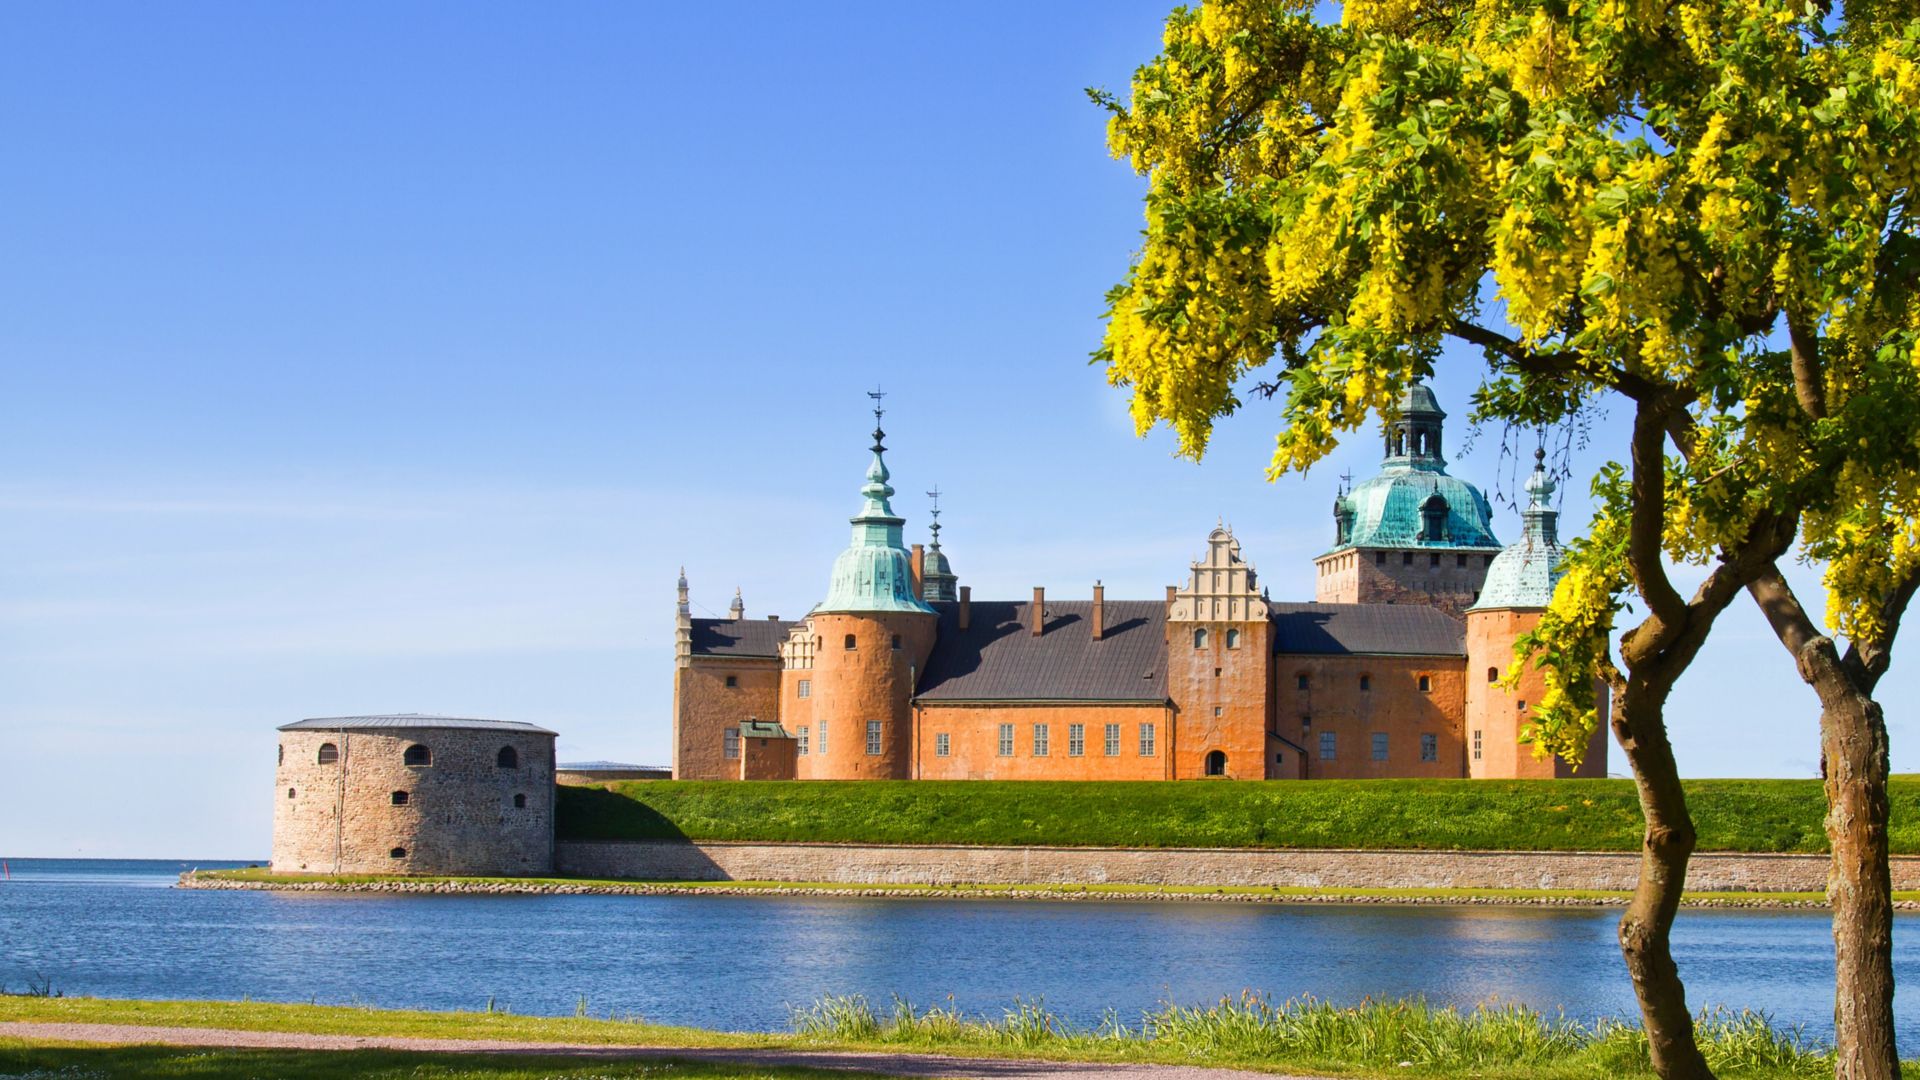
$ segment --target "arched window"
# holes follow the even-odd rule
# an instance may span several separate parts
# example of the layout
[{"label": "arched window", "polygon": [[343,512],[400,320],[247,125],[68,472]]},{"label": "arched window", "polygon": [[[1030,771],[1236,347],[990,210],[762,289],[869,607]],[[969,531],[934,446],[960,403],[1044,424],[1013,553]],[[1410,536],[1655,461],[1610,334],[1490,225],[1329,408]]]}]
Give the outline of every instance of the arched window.
[{"label": "arched window", "polygon": [[394,847],[389,852],[390,858],[397,859],[404,859],[407,855],[407,849],[403,847]]},{"label": "arched window", "polygon": [[334,743],[324,743],[318,748],[317,763],[323,765],[336,763],[338,759],[338,749]]},{"label": "arched window", "polygon": [[891,636],[891,649],[894,651],[900,651],[902,644],[902,637],[898,633]]},{"label": "arched window", "polygon": [[500,748],[496,758],[496,767],[511,769],[518,767],[518,759],[517,752],[511,745]]},{"label": "arched window", "polygon": [[516,808],[525,808],[527,804],[527,796],[524,794],[515,794],[513,798],[513,806]]},{"label": "arched window", "polygon": [[1226,756],[1223,751],[1215,750],[1208,753],[1205,759],[1205,776],[1224,776],[1226,772]]},{"label": "arched window", "polygon": [[409,805],[409,792],[402,790],[396,790],[391,793],[391,801],[392,805],[399,806]]},{"label": "arched window", "polygon": [[1240,632],[1236,629],[1230,629],[1225,633],[1226,645],[1228,649],[1237,649],[1240,645]]},{"label": "arched window", "polygon": [[287,791],[287,799],[296,799],[296,789],[290,787]]},{"label": "arched window", "polygon": [[431,754],[428,748],[419,744],[410,745],[404,752],[403,763],[407,766],[423,767],[431,765]]},{"label": "arched window", "polygon": [[1207,632],[1204,628],[1200,628],[1193,631],[1193,642],[1194,648],[1199,649],[1207,647]]},{"label": "arched window", "polygon": [[1495,666],[1491,666],[1487,668],[1486,681],[1490,683],[1498,682],[1499,674],[1499,669]]},{"label": "arched window", "polygon": [[[1449,508],[1447,500],[1436,491],[1423,502],[1421,509],[1423,520],[1422,540],[1433,542],[1444,541]],[[1433,563],[1437,566],[1437,554]]]},{"label": "arched window", "polygon": [[844,640],[844,648],[849,651],[857,649],[857,642],[855,634],[846,634]]}]

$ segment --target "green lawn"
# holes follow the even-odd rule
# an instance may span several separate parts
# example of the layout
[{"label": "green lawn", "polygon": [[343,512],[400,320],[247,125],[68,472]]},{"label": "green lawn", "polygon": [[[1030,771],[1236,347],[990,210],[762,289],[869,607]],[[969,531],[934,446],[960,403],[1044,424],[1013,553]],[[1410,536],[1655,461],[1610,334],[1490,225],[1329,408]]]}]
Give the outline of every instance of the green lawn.
[{"label": "green lawn", "polygon": [[[1642,825],[1633,785],[1627,780],[1494,781],[1439,780],[1327,781],[1297,782],[998,782],[994,781],[800,782],[657,781],[560,788],[558,830],[564,840],[670,839],[1011,845],[1632,851],[1639,848]],[[1816,780],[1700,780],[1686,785],[1703,851],[1824,852],[1824,797]],[[1903,777],[1891,782],[1891,841],[1895,853],[1920,854],[1920,781]]]}]

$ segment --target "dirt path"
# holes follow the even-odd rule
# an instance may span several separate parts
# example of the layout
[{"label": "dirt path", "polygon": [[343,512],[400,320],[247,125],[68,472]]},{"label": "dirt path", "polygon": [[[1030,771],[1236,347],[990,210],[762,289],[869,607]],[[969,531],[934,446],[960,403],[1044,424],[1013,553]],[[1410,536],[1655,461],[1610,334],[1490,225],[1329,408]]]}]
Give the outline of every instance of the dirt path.
[{"label": "dirt path", "polygon": [[970,1058],[896,1052],[789,1049],[691,1048],[313,1034],[203,1028],[44,1022],[0,1022],[0,1038],[86,1043],[309,1050],[372,1049],[446,1053],[550,1055],[597,1060],[671,1059],[762,1067],[807,1067],[940,1080],[1093,1080],[1122,1076],[1131,1080],[1315,1080],[1252,1071],[1169,1065],[1084,1063]]}]

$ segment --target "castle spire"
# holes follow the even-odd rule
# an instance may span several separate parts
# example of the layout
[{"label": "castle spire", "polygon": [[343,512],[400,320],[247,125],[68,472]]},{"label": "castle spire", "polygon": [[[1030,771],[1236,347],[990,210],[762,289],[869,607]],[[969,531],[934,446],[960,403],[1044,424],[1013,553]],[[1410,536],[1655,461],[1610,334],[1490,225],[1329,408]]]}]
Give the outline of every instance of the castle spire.
[{"label": "castle spire", "polygon": [[743,596],[740,588],[736,587],[735,595],[730,605],[729,614],[730,619],[737,621],[744,619],[745,615]]},{"label": "castle spire", "polygon": [[942,550],[939,535],[942,527],[938,520],[940,515],[939,500],[941,493],[937,485],[926,493],[931,501],[930,545],[926,553],[923,577],[923,598],[928,601],[957,601],[957,576],[953,572],[950,562]]},{"label": "castle spire", "polygon": [[895,514],[889,500],[896,490],[889,485],[890,473],[885,462],[884,431],[880,425],[884,410],[881,403],[886,393],[877,389],[867,393],[874,403],[875,426],[870,461],[861,490],[864,502],[860,513],[849,520],[853,527],[850,546],[837,557],[828,595],[817,611],[932,611],[916,594],[902,532],[904,520]]},{"label": "castle spire", "polygon": [[1524,529],[1528,542],[1543,545],[1557,545],[1557,522],[1558,512],[1551,507],[1551,497],[1558,487],[1546,469],[1544,463],[1546,454],[1544,448],[1537,448],[1535,454],[1535,466],[1525,486],[1529,499],[1529,505],[1523,512]]}]

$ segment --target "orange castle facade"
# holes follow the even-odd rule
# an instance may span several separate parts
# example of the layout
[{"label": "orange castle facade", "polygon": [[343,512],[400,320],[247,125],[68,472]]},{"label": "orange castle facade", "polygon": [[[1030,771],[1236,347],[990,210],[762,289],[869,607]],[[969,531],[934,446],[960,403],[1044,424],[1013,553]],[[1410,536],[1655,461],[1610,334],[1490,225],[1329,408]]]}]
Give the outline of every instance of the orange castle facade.
[{"label": "orange castle facade", "polygon": [[1537,624],[1558,572],[1551,483],[1536,465],[1523,541],[1504,548],[1493,539],[1489,504],[1477,489],[1446,474],[1439,447],[1443,415],[1424,386],[1415,385],[1390,433],[1382,473],[1335,499],[1336,545],[1318,558],[1315,601],[1271,601],[1229,528],[1214,528],[1201,555],[1162,599],[1109,601],[1098,583],[1083,597],[974,601],[940,548],[936,510],[930,547],[902,544],[878,430],[852,545],[837,559],[828,598],[801,620],[748,620],[737,593],[729,619],[693,619],[685,574],[678,583],[672,768],[677,779],[986,779],[1085,780],[1390,778],[1543,778],[1606,775],[1605,709],[1582,762],[1536,758],[1519,734],[1542,687],[1531,670],[1512,689],[1502,686],[1516,638]]}]

